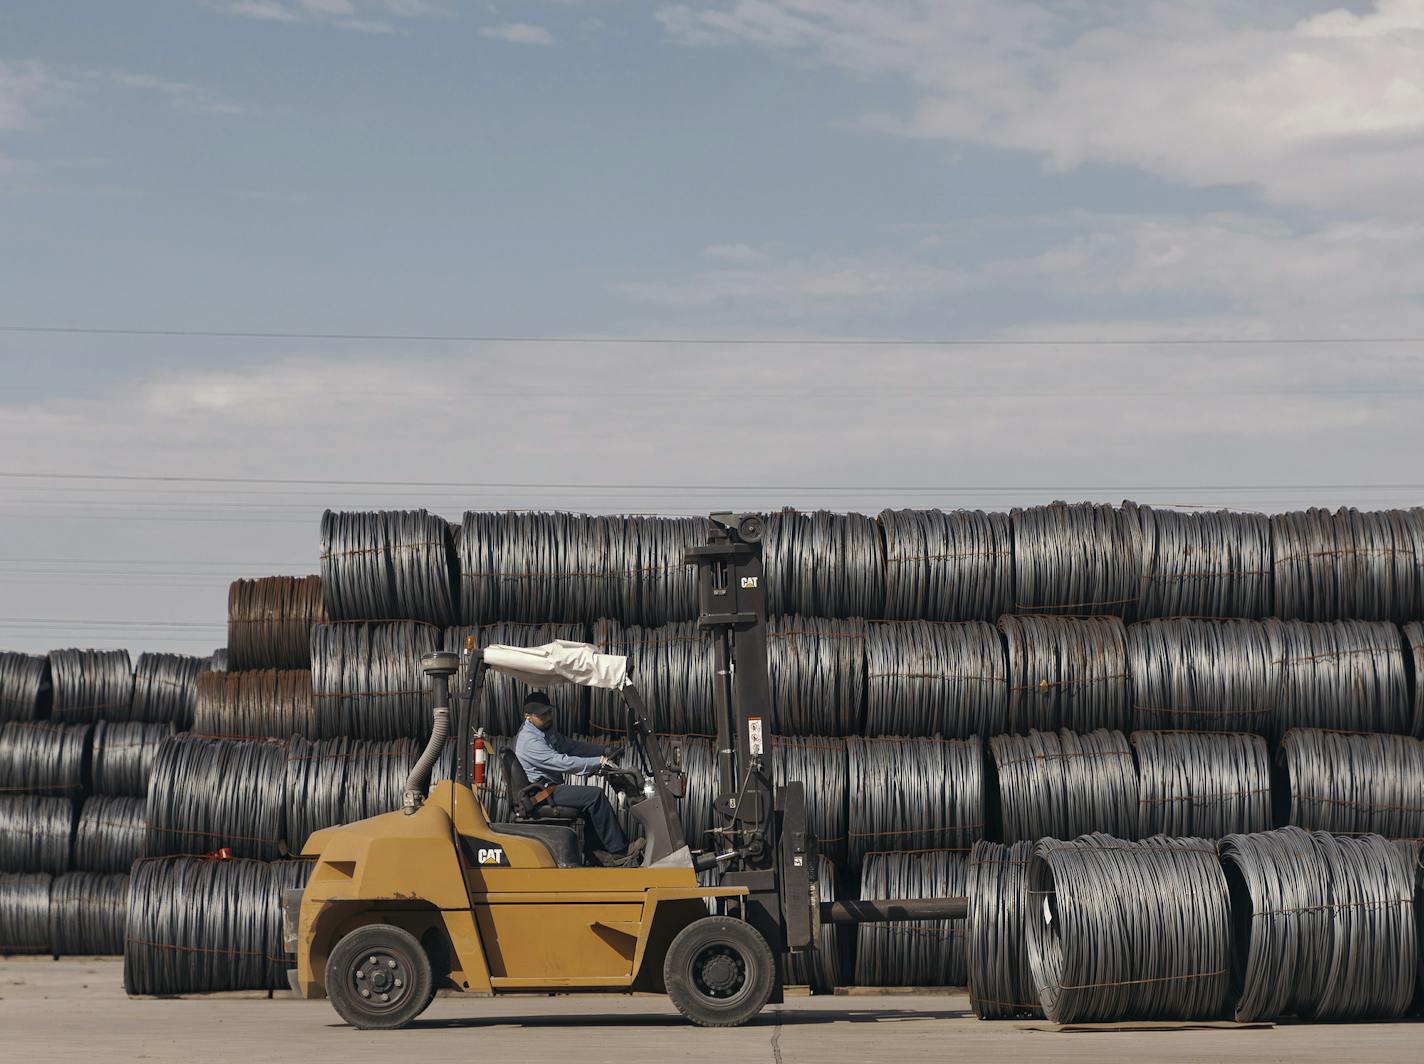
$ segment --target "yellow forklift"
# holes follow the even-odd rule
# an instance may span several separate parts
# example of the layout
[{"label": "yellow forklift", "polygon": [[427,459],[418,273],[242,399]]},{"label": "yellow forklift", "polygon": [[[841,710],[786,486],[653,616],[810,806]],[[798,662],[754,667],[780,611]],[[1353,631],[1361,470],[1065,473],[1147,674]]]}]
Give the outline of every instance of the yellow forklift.
[{"label": "yellow forklift", "polygon": [[[523,992],[665,992],[688,1020],[705,1027],[742,1025],[782,995],[780,955],[817,947],[819,923],[963,918],[965,898],[821,903],[816,888],[816,841],[807,828],[802,783],[773,784],[760,514],[712,514],[708,542],[686,552],[699,571],[700,623],[717,661],[717,823],[704,850],[687,846],[678,807],[687,779],[664,753],[650,712],[629,676],[628,660],[584,644],[558,642],[535,648],[466,646],[467,686],[452,719],[448,685],[462,663],[455,653],[433,653],[421,659],[434,700],[432,735],[404,786],[401,810],[312,834],[302,852],[316,862],[305,889],[285,892],[281,902],[286,948],[297,955],[292,984],[305,997],[326,997],[354,1028],[401,1028],[417,1018],[442,987],[483,995]],[[628,749],[636,768],[605,771],[605,782],[644,831],[641,867],[590,867],[585,864],[580,821],[526,782],[511,751],[503,752],[514,820],[493,824],[478,795],[483,773],[483,729],[472,719],[491,668],[542,687],[566,682],[618,690],[624,703]],[[454,726],[454,778],[428,786]]]}]

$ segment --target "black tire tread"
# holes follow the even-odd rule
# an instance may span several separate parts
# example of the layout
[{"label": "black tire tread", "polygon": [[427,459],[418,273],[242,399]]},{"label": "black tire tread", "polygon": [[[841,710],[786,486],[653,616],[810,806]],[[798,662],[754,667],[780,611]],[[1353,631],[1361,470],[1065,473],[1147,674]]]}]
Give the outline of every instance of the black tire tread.
[{"label": "black tire tread", "polygon": [[[747,923],[730,917],[709,915],[694,921],[675,936],[664,957],[663,974],[668,996],[681,1014],[695,1025],[706,1027],[732,1027],[744,1025],[759,1013],[771,995],[776,973],[775,960],[764,938]],[[683,973],[688,955],[712,941],[731,941],[746,950],[750,960],[749,967],[757,970],[749,973],[759,985],[756,991],[732,1009],[723,1011],[711,1006],[690,987]]]},{"label": "black tire tread", "polygon": [[[428,1007],[434,997],[435,985],[429,957],[418,939],[405,929],[393,925],[375,924],[356,928],[340,940],[333,949],[328,960],[326,975],[327,994],[338,1014],[353,1027],[360,1030],[397,1029],[405,1027]],[[374,948],[394,948],[410,953],[410,967],[416,984],[410,988],[409,1006],[380,1016],[362,1013],[358,1002],[353,1000],[342,974],[353,957]]]}]

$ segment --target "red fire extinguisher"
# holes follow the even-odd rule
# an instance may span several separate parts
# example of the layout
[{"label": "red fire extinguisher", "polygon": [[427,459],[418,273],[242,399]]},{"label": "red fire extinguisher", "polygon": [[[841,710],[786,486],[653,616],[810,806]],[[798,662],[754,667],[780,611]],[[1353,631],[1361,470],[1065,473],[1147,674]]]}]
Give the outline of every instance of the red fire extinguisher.
[{"label": "red fire extinguisher", "polygon": [[481,730],[473,739],[473,760],[474,770],[473,779],[475,787],[482,787],[485,782],[485,775],[487,759],[487,751]]}]

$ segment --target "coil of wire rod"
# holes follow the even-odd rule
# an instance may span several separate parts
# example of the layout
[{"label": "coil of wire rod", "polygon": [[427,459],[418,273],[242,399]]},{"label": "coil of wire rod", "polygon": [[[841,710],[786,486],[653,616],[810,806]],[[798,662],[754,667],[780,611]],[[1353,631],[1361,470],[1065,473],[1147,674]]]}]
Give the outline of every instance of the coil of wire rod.
[{"label": "coil of wire rod", "polygon": [[1136,511],[1141,526],[1144,554],[1141,593],[1135,610],[1138,617],[1262,618],[1271,615],[1273,579],[1270,519],[1264,514],[1217,511],[1183,512],[1126,504],[1123,509]]},{"label": "coil of wire rod", "polygon": [[762,544],[767,613],[840,618],[881,616],[885,601],[885,554],[880,528],[874,519],[860,513],[802,512],[787,509],[769,514]]},{"label": "coil of wire rod", "polygon": [[886,594],[883,616],[890,619],[958,621],[979,620],[991,622],[1013,607],[1013,554],[1009,515],[1001,512],[886,509],[877,518],[885,538]]},{"label": "coil of wire rod", "polygon": [[34,720],[48,712],[52,687],[48,656],[0,650],[0,722]]},{"label": "coil of wire rod", "polygon": [[791,781],[802,781],[809,827],[817,838],[821,852],[835,862],[844,863],[847,837],[847,753],[845,740],[833,737],[777,737],[773,738],[773,780],[778,789]]},{"label": "coil of wire rod", "polygon": [[985,622],[869,622],[866,645],[867,664],[865,734],[875,736],[941,736],[947,738],[987,737],[1004,731],[1007,717],[1007,662],[997,629]]},{"label": "coil of wire rod", "polygon": [[127,651],[112,651],[64,649],[52,651],[49,656],[53,688],[50,717],[57,722],[83,723],[106,719],[127,720],[133,691],[133,676],[131,662]]},{"label": "coil of wire rod", "polygon": [[294,735],[310,738],[319,737],[319,726],[313,703],[311,672],[305,669],[264,669],[229,673],[205,672],[198,676],[197,699],[192,730],[199,735],[284,738]]},{"label": "coil of wire rod", "polygon": [[1376,734],[1350,734],[1312,729],[1290,729],[1281,738],[1278,759],[1282,777],[1276,794],[1278,823],[1341,834],[1375,833],[1392,838],[1424,838],[1424,741],[1404,736]]},{"label": "coil of wire rod", "polygon": [[592,623],[600,615],[607,596],[607,528],[597,517],[563,512],[517,512],[495,513],[473,511],[465,513],[461,533],[461,621],[468,626],[502,621]]},{"label": "coil of wire rod", "polygon": [[1042,1018],[1042,1011],[1028,964],[1025,924],[1030,912],[1030,898],[1027,892],[1026,874],[1033,846],[1023,841],[1008,846],[982,841],[975,844],[968,861],[967,880],[968,912],[966,954],[967,981],[972,1009],[980,1019]]},{"label": "coil of wire rod", "polygon": [[1402,627],[1401,633],[1405,646],[1405,659],[1411,680],[1410,684],[1411,700],[1411,717],[1410,734],[1418,738],[1424,738],[1424,623],[1412,622]]},{"label": "coil of wire rod", "polygon": [[144,798],[94,796],[84,800],[74,831],[71,853],[71,863],[74,870],[101,873],[127,873],[134,861],[148,855],[148,836],[146,816],[146,802]]},{"label": "coil of wire rod", "polygon": [[1133,844],[1099,833],[1068,842],[1045,838],[1037,843],[1028,870],[1028,888],[1037,914],[1027,921],[1029,965],[1046,1018],[1056,1023],[1153,1019],[1201,1019],[1222,1017],[1229,1007],[1232,928],[1227,884],[1213,843],[1201,839],[1155,837]]},{"label": "coil of wire rod", "polygon": [[1269,750],[1263,737],[1242,733],[1164,732],[1138,731],[1129,737],[1136,756],[1138,780],[1137,838],[1155,835],[1219,839],[1231,834],[1269,830],[1272,823],[1271,768]]},{"label": "coil of wire rod", "polygon": [[709,522],[704,518],[679,518],[644,516],[611,516],[600,518],[603,539],[607,545],[606,570],[600,614],[649,627],[697,618],[699,610],[698,570],[685,562],[685,551],[707,543]]},{"label": "coil of wire rod", "polygon": [[1070,838],[1096,830],[1127,839],[1136,834],[1138,783],[1131,749],[1123,733],[1101,729],[1088,733],[1031,731],[1028,736],[1000,735],[989,740],[994,767],[989,786],[991,802],[997,805],[1003,842],[1034,841],[1043,838]]},{"label": "coil of wire rod", "polygon": [[0,795],[0,871],[62,873],[69,870],[71,836],[74,817],[74,806],[70,798],[52,798],[27,795]]},{"label": "coil of wire rod", "polygon": [[1285,652],[1281,625],[1273,621],[1152,620],[1131,625],[1128,630],[1129,667],[1135,728],[1146,730],[1242,731],[1275,735],[1280,711],[1280,664]]},{"label": "coil of wire rod", "polygon": [[1130,617],[1138,600],[1143,562],[1142,533],[1135,512],[1106,505],[1057,503],[1012,511],[1015,587],[1014,612],[1084,615],[1107,614]]},{"label": "coil of wire rod", "polygon": [[223,673],[229,671],[229,655],[227,646],[215,649],[208,659],[207,671]]},{"label": "coil of wire rod", "polygon": [[[783,957],[783,982],[788,985],[806,985],[814,994],[830,994],[840,983],[840,950],[837,926],[830,923],[818,923],[819,932],[811,949],[790,951]],[[837,899],[835,867],[824,855],[819,855],[817,865],[817,888],[819,901],[833,901]]]},{"label": "coil of wire rod", "polygon": [[1415,907],[1416,869],[1409,864],[1408,849],[1373,834],[1350,839],[1288,826],[1271,832],[1229,836],[1221,842],[1221,858],[1232,893],[1236,924],[1235,982],[1239,990],[1235,1014],[1242,1023],[1292,1015],[1311,1020],[1386,1019],[1401,1017],[1411,1006],[1419,970],[1418,918]]},{"label": "coil of wire rod", "polygon": [[[715,660],[709,636],[693,621],[679,622],[654,628],[626,626],[605,618],[593,627],[593,643],[601,652],[628,656],[629,677],[643,696],[657,732],[710,735],[715,733]],[[589,720],[592,731],[621,733],[626,730],[623,699],[618,691],[595,689],[589,691]]]},{"label": "coil of wire rod", "polygon": [[1413,723],[1408,676],[1399,630],[1391,623],[1348,621],[1315,623],[1278,621],[1282,641],[1279,728],[1310,727],[1397,733],[1408,733]]},{"label": "coil of wire rod", "polygon": [[0,955],[17,954],[42,954],[50,951],[50,934],[49,919],[52,876],[48,874],[0,872]]},{"label": "coil of wire rod", "polygon": [[75,955],[117,956],[123,954],[129,878],[127,874],[104,874],[76,872],[54,877],[52,884],[49,909],[51,948],[54,956]]},{"label": "coil of wire rod", "polygon": [[273,859],[279,856],[284,837],[285,746],[278,742],[255,740],[223,740],[181,735],[163,740],[154,759],[147,797],[148,848],[151,855],[206,854],[228,847],[234,856]]},{"label": "coil of wire rod", "polygon": [[140,655],[135,670],[132,703],[127,719],[132,721],[173,724],[178,730],[186,730],[192,725],[196,701],[198,677],[204,666],[204,659],[186,655],[146,652]]},{"label": "coil of wire rod", "polygon": [[313,626],[328,621],[323,599],[320,575],[306,576],[275,576],[234,580],[229,587],[228,606],[228,667],[235,671],[261,669],[308,669],[310,664],[310,633]]},{"label": "coil of wire rod", "polygon": [[983,744],[977,737],[966,740],[901,739],[862,739],[851,737],[846,739],[848,768],[847,846],[850,866],[858,865],[870,851],[941,849],[967,850],[985,834]]},{"label": "coil of wire rod", "polygon": [[94,728],[90,766],[90,789],[98,795],[145,797],[150,772],[158,747],[173,731],[172,725],[153,723],[131,723],[100,721]]},{"label": "coil of wire rod", "polygon": [[73,798],[82,797],[90,747],[91,725],[71,725],[16,721],[0,726],[0,793]]},{"label": "coil of wire rod", "polygon": [[1424,606],[1424,508],[1364,512],[1344,508],[1332,514],[1322,508],[1279,514],[1270,517],[1274,559],[1275,613],[1282,618],[1322,621],[1347,619],[1408,621],[1419,618]]},{"label": "coil of wire rod", "polygon": [[172,858],[138,862],[130,877],[124,950],[124,984],[130,995],[154,995],[286,988],[290,958],[284,955],[280,921],[280,890],[301,886],[312,864],[305,861],[208,860],[200,858]]},{"label": "coil of wire rod", "polygon": [[843,619],[807,618],[792,616],[772,617],[767,626],[767,657],[772,696],[772,730],[779,735],[855,735],[861,730],[865,688],[867,631],[865,621],[855,618]]},{"label": "coil of wire rod", "polygon": [[[588,642],[588,630],[583,624],[530,624],[501,622],[482,626],[449,627],[443,634],[443,649],[457,653],[462,652],[469,637],[473,636],[478,650],[495,645],[534,647],[556,640]],[[531,688],[505,673],[488,670],[486,674],[480,704],[471,707],[471,722],[493,734],[515,735],[523,724],[523,700]],[[576,684],[559,684],[545,691],[556,710],[555,724],[565,735],[587,731],[589,689]],[[470,679],[470,662],[462,657],[458,672],[451,680],[452,699],[465,699]]]},{"label": "coil of wire rod", "polygon": [[709,833],[718,821],[712,804],[718,793],[717,769],[711,739],[695,736],[682,736],[675,740],[680,766],[686,777],[685,793],[680,804],[686,842],[694,850],[704,850],[713,848]]},{"label": "coil of wire rod", "polygon": [[320,585],[326,614],[332,621],[376,621],[413,620],[443,627],[459,620],[458,564],[448,522],[424,510],[400,511],[340,512],[327,510],[321,522],[321,564]]},{"label": "coil of wire rod", "polygon": [[312,672],[313,704],[319,735],[324,738],[343,736],[366,739],[385,739],[428,735],[431,717],[426,680],[420,666],[420,657],[439,648],[441,630],[419,622],[335,623],[315,626],[312,631]]},{"label": "coil of wire rod", "polygon": [[1007,615],[998,620],[1007,650],[1007,731],[1014,733],[1065,728],[1086,732],[1095,728],[1124,729],[1130,726],[1131,688],[1127,664],[1127,630],[1119,617],[1062,618]]},{"label": "coil of wire rod", "polygon": [[[967,980],[965,920],[858,924],[856,937],[855,984],[865,986],[963,986]],[[940,898],[965,896],[967,883],[967,856],[961,852],[932,851],[911,853],[873,853],[866,856],[861,873],[860,898]]]}]

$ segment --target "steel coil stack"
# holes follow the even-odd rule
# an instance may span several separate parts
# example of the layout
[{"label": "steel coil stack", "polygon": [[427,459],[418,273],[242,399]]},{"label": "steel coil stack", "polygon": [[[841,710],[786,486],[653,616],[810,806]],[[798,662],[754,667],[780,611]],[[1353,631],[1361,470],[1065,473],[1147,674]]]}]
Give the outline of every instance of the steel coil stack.
[{"label": "steel coil stack", "polygon": [[112,651],[64,649],[50,652],[49,658],[53,688],[50,716],[55,721],[71,723],[86,723],[104,719],[124,720],[128,718],[133,688],[132,664],[127,651]]},{"label": "steel coil stack", "polygon": [[[857,926],[855,984],[866,986],[963,986],[967,981],[966,932],[964,919],[881,924],[869,923]],[[967,856],[962,852],[933,851],[912,853],[874,853],[867,856],[862,867],[860,891],[861,898],[937,898],[965,896],[967,884]]]},{"label": "steel coil stack", "polygon": [[718,790],[717,771],[712,742],[707,738],[695,736],[684,736],[677,742],[681,768],[686,777],[686,789],[681,805],[681,810],[686,841],[693,850],[710,849],[711,843],[708,833],[716,824],[717,818],[712,805]]},{"label": "steel coil stack", "polygon": [[1231,907],[1227,884],[1213,844],[1202,839],[1154,837],[1136,844],[1094,833],[1069,842],[1046,838],[1037,843],[1028,873],[1030,896],[1041,899],[1034,917],[1027,921],[1030,966],[1045,1016],[1055,1024],[1130,1019],[1215,1019],[1229,1008],[1232,937]]},{"label": "steel coil stack", "polygon": [[1281,622],[1283,648],[1281,661],[1280,728],[1308,727],[1407,733],[1412,726],[1412,709],[1400,633],[1393,624],[1350,621],[1323,623]]},{"label": "steel coil stack", "polygon": [[92,726],[39,723],[11,722],[0,727],[0,793],[71,798],[81,797],[88,765]]},{"label": "steel coil stack", "polygon": [[[790,985],[806,985],[815,994],[830,994],[840,983],[840,950],[836,924],[818,923],[819,935],[810,949],[789,952],[784,956],[783,983]],[[825,856],[818,856],[817,883],[819,900],[824,902],[837,900],[835,867]]]},{"label": "steel coil stack", "polygon": [[286,752],[283,744],[267,741],[231,741],[179,735],[162,742],[152,767],[146,809],[149,832],[149,851],[154,854],[206,854],[228,847],[234,856],[273,859],[279,856],[284,838],[283,806]]},{"label": "steel coil stack", "polygon": [[226,668],[234,671],[268,669],[307,669],[310,665],[310,634],[313,627],[329,620],[323,603],[321,577],[278,576],[235,580],[230,584],[228,602],[228,636]]},{"label": "steel coil stack", "polygon": [[1130,505],[1140,520],[1144,553],[1141,592],[1136,609],[1137,617],[1261,618],[1271,615],[1273,598],[1271,521],[1265,515],[1227,511],[1183,512]]},{"label": "steel coil stack", "polygon": [[1310,729],[1291,729],[1281,739],[1279,757],[1281,777],[1277,786],[1278,822],[1307,829],[1344,834],[1374,833],[1393,838],[1424,838],[1424,741],[1404,736],[1373,734],[1350,734]]},{"label": "steel coil stack", "polygon": [[953,849],[966,851],[984,835],[984,814],[983,743],[976,737],[968,740],[865,739],[847,738],[848,780],[847,846],[851,865],[858,865],[869,852],[897,850]]},{"label": "steel coil stack", "polygon": [[121,955],[124,950],[129,875],[76,872],[55,877],[52,882],[49,911],[51,948],[54,955]]},{"label": "steel coil stack", "polygon": [[1143,557],[1141,528],[1134,512],[1106,505],[1060,503],[1012,511],[1015,588],[1014,612],[1083,615],[1106,614],[1131,617],[1140,593]]},{"label": "steel coil stack", "polygon": [[1412,696],[1410,734],[1419,738],[1424,738],[1424,624],[1413,622],[1402,627],[1401,633],[1405,644],[1405,659],[1410,678],[1410,688]]},{"label": "steel coil stack", "polygon": [[1275,613],[1284,618],[1321,621],[1346,619],[1404,621],[1419,619],[1424,613],[1424,508],[1370,512],[1342,509],[1334,513],[1321,509],[1278,514],[1270,518],[1274,549]]},{"label": "steel coil stack", "polygon": [[885,539],[886,587],[884,618],[905,620],[993,620],[1012,609],[1014,599],[1012,534],[1008,515],[999,511],[883,510],[878,519]]},{"label": "steel coil stack", "polygon": [[250,671],[223,673],[209,672],[198,675],[197,700],[192,729],[195,733],[214,736],[284,738],[295,735],[310,738],[319,737],[320,729],[314,706],[311,672],[305,669],[262,669]]},{"label": "steel coil stack", "polygon": [[0,650],[0,722],[33,720],[48,712],[52,688],[48,656]]},{"label": "steel coil stack", "polygon": [[229,671],[229,657],[227,647],[221,647],[214,650],[207,660],[208,664],[207,671],[223,673]]},{"label": "steel coil stack", "polygon": [[[443,649],[457,653],[464,651],[468,637],[473,636],[478,650],[494,645],[537,646],[557,640],[588,642],[588,630],[583,624],[543,624],[498,623],[477,627],[454,627],[444,630]],[[491,734],[515,735],[523,723],[523,701],[530,687],[504,673],[487,670],[480,704],[472,708],[474,726],[482,726]],[[587,729],[589,690],[578,685],[560,684],[545,691],[556,710],[555,726],[569,736]],[[469,662],[462,658],[459,670],[451,681],[452,698],[464,699],[469,683]]]},{"label": "steel coil stack", "polygon": [[844,740],[830,737],[776,737],[773,741],[773,781],[778,788],[790,781],[801,781],[804,786],[807,817],[810,829],[817,837],[821,852],[837,863],[845,861],[847,837],[847,789],[848,781],[846,744]]},{"label": "steel coil stack", "polygon": [[50,933],[49,918],[52,875],[39,873],[19,874],[0,871],[0,956],[11,954],[42,954],[50,951]]},{"label": "steel coil stack", "polygon": [[1029,967],[1025,924],[1033,912],[1026,878],[1033,845],[1023,841],[1008,846],[982,841],[975,844],[968,861],[967,886],[968,905],[966,967],[971,1008],[980,1019],[1015,1019],[1042,1018],[1042,1011]]},{"label": "steel coil stack", "polygon": [[885,600],[885,555],[880,529],[874,519],[858,513],[802,512],[787,509],[768,515],[762,546],[768,613],[839,618],[880,616]]},{"label": "steel coil stack", "polygon": [[600,519],[607,548],[601,615],[649,627],[696,618],[699,612],[697,570],[684,562],[687,548],[707,543],[709,522],[704,518],[678,518],[643,516],[608,516]]},{"label": "steel coil stack", "polygon": [[1124,730],[1130,726],[1131,688],[1127,660],[1127,628],[1118,617],[1061,618],[1008,615],[998,621],[1007,649],[1007,732],[1018,734],[1062,728],[1085,731],[1101,728]]},{"label": "steel coil stack", "polygon": [[866,645],[867,672],[865,734],[873,736],[909,736],[957,738],[986,737],[1004,731],[1007,712],[1006,656],[996,628],[984,622],[955,623],[910,621],[869,623]]},{"label": "steel coil stack", "polygon": [[1409,1010],[1418,978],[1419,944],[1415,899],[1416,881],[1405,849],[1378,836],[1344,838],[1287,827],[1270,832],[1230,836],[1221,842],[1222,863],[1231,889],[1236,925],[1235,983],[1239,990],[1234,1016],[1242,1023],[1292,1016],[1310,1020],[1395,1019]]},{"label": "steel coil stack", "polygon": [[767,652],[772,701],[772,731],[782,735],[856,735],[862,728],[861,713],[865,693],[867,625],[860,619],[803,618],[795,615],[772,618],[768,623]]},{"label": "steel coil stack", "polygon": [[1271,764],[1267,743],[1259,736],[1241,733],[1196,733],[1140,731],[1130,736],[1138,767],[1138,838],[1157,834],[1218,839],[1233,834],[1269,830],[1272,822]]},{"label": "steel coil stack", "polygon": [[374,621],[415,620],[442,627],[459,620],[459,589],[454,576],[458,571],[450,525],[441,517],[420,511],[324,512],[321,527],[321,587],[326,613],[334,621],[370,620]]},{"label": "steel coil stack", "polygon": [[[708,735],[715,733],[715,664],[712,646],[706,633],[691,620],[652,628],[621,625],[613,620],[601,620],[593,628],[593,641],[600,652],[628,656],[629,677],[644,697],[657,732]],[[594,732],[625,732],[624,704],[618,691],[595,689],[589,691],[589,721]]]},{"label": "steel coil stack", "polygon": [[27,795],[0,795],[0,871],[62,873],[69,870],[71,834],[74,816],[74,805],[68,798],[50,798]]},{"label": "steel coil stack", "polygon": [[1137,821],[1138,785],[1132,752],[1123,733],[1100,730],[1084,734],[1069,732],[1030,732],[1028,736],[997,735],[989,741],[995,769],[990,793],[996,797],[1003,842],[1032,841],[1043,838],[1068,838],[1100,830],[1122,837],[1134,836]]},{"label": "steel coil stack", "polygon": [[162,653],[145,653],[140,655],[135,671],[132,701],[127,719],[135,722],[170,723],[180,730],[186,730],[192,724],[197,694],[197,679],[204,666],[204,659],[192,656]]},{"label": "steel coil stack", "polygon": [[465,513],[460,538],[461,580],[461,623],[471,626],[506,621],[533,623],[554,622],[593,623],[601,614],[607,580],[606,527],[599,518],[564,512],[517,512],[495,513],[473,511]]},{"label": "steel coil stack", "polygon": [[98,794],[116,796],[146,796],[149,776],[159,745],[175,731],[170,724],[146,723],[126,723],[102,721],[94,726],[90,767],[91,789]]},{"label": "steel coil stack", "polygon": [[148,855],[148,832],[146,802],[145,798],[93,796],[85,800],[80,810],[72,841],[72,865],[75,870],[99,873],[126,873],[135,861]]},{"label": "steel coil stack", "polygon": [[[292,853],[300,853],[312,831],[360,820],[400,809],[404,783],[425,743],[412,739],[372,742],[339,739],[309,742],[295,737],[288,743],[286,757],[285,817],[287,845]],[[432,774],[435,780],[448,777],[448,765]]]},{"label": "steel coil stack", "polygon": [[440,630],[420,622],[393,622],[389,623],[335,623],[313,627],[311,644],[313,701],[319,734],[325,738],[343,736],[366,739],[385,739],[428,735],[430,724],[427,683],[420,666],[420,657],[437,649],[441,636]]}]

